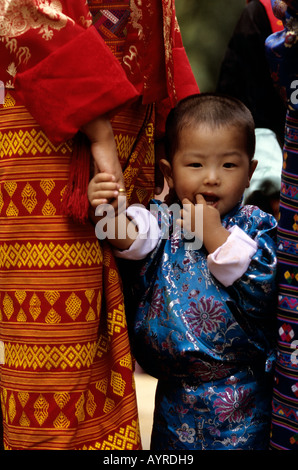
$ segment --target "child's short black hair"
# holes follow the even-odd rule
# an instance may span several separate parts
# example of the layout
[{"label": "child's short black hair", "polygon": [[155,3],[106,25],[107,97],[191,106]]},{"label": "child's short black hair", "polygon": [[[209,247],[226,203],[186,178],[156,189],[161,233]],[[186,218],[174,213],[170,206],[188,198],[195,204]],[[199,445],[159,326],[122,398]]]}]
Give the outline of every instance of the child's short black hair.
[{"label": "child's short black hair", "polygon": [[192,95],[180,101],[171,111],[168,116],[166,123],[165,148],[166,157],[170,163],[179,146],[179,137],[181,130],[188,126],[205,125],[212,128],[216,128],[233,126],[242,131],[246,138],[246,151],[251,161],[255,151],[255,127],[252,115],[248,109],[242,102],[235,98],[230,96],[212,93],[203,93]]}]

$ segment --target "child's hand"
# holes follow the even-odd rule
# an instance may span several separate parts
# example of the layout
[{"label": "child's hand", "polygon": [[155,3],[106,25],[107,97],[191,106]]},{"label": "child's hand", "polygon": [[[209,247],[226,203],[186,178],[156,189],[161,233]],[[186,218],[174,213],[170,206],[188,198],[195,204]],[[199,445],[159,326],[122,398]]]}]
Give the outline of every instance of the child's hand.
[{"label": "child's hand", "polygon": [[119,195],[120,186],[115,180],[115,176],[111,175],[107,173],[97,173],[89,183],[88,188],[88,198],[91,205],[95,210],[98,205],[105,204],[110,202]]},{"label": "child's hand", "polygon": [[[222,225],[219,211],[214,207],[207,204],[204,198],[201,194],[196,194],[196,205],[186,198],[182,201],[183,207],[181,211],[181,216],[180,225],[184,227],[187,231],[192,233],[199,238],[203,235],[203,243],[208,253],[212,253],[220,246],[224,243],[230,234]],[[203,212],[202,223],[203,221],[203,231],[202,227],[198,227],[198,210],[197,205],[201,205]]]},{"label": "child's hand", "polygon": [[203,227],[204,237],[207,237],[211,234],[217,229],[222,227],[220,214],[218,210],[214,207],[212,205],[208,205],[206,201],[202,195],[197,193],[196,198],[196,204],[201,204],[203,207]]},{"label": "child's hand", "polygon": [[[126,201],[125,192],[121,191],[120,184],[117,183],[114,176],[107,173],[97,173],[89,183],[88,188],[88,198],[91,206],[95,210],[95,214],[90,214],[90,216],[96,224],[108,215],[108,222],[110,229],[105,234],[112,245],[121,250],[125,250],[129,248],[138,235],[138,229],[136,225],[132,224],[126,213]],[[134,233],[131,228],[128,232],[128,226],[133,226]],[[107,207],[103,205],[109,205]]]}]

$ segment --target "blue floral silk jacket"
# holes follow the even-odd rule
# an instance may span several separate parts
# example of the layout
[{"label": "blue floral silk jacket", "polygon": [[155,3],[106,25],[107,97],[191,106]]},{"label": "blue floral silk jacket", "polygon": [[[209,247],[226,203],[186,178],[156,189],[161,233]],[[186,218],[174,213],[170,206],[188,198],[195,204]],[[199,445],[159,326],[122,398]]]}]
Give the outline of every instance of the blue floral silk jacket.
[{"label": "blue floral silk jacket", "polygon": [[[161,238],[156,248],[148,257],[141,272],[141,277],[144,291],[134,324],[133,346],[137,361],[150,374],[158,378],[155,412],[151,446],[152,450],[205,449],[267,449],[269,440],[272,367],[272,352],[274,348],[274,321],[276,298],[275,281],[276,267],[275,240],[276,222],[274,218],[253,206],[243,206],[239,205],[221,221],[225,227],[229,228],[236,224],[258,243],[258,247],[246,273],[229,288],[224,287],[207,269],[207,253],[203,247],[197,250],[187,250],[183,238],[176,236],[175,228],[168,239]],[[169,220],[168,215],[161,209],[159,213],[160,220]]]}]

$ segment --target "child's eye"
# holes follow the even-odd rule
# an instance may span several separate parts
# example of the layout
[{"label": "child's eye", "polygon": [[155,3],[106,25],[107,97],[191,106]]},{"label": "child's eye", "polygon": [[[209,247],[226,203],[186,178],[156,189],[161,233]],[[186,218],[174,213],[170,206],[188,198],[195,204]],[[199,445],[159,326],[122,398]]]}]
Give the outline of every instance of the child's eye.
[{"label": "child's eye", "polygon": [[189,163],[191,164],[187,165],[193,168],[198,168],[202,167],[202,164],[197,162],[192,162],[194,163]]},{"label": "child's eye", "polygon": [[227,162],[225,163],[224,163],[223,167],[226,168],[233,168],[237,166],[233,163],[231,162]]}]

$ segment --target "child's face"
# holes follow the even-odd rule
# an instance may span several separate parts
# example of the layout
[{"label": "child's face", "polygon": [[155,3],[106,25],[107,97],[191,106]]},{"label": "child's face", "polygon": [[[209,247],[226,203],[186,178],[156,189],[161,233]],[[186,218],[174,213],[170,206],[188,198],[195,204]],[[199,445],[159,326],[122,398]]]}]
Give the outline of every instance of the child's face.
[{"label": "child's face", "polygon": [[245,146],[245,136],[235,127],[223,127],[215,129],[204,126],[184,128],[180,134],[179,148],[174,156],[171,164],[163,159],[162,168],[170,188],[174,188],[180,201],[186,198],[195,203],[197,194],[202,194],[208,205],[216,207],[222,216],[229,212],[240,200],[246,187],[250,186],[249,182],[257,163],[256,161],[250,162]]}]

